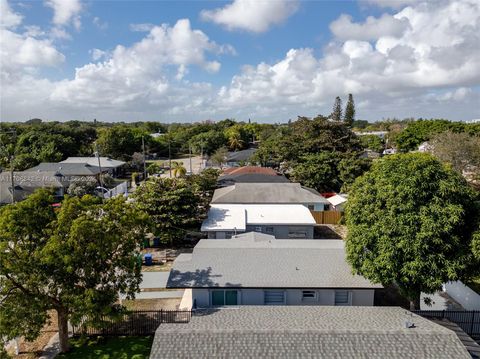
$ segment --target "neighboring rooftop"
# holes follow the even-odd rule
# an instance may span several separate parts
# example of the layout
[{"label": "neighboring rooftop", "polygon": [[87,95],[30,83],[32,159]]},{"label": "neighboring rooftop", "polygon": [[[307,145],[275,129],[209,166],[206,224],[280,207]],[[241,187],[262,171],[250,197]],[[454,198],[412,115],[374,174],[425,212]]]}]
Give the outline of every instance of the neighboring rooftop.
[{"label": "neighboring rooftop", "polygon": [[337,194],[333,196],[326,199],[331,205],[336,206],[343,203],[347,202],[347,195],[343,194]]},{"label": "neighboring rooftop", "polygon": [[202,224],[201,231],[231,231],[235,229],[238,231],[244,231],[247,225],[316,225],[315,220],[307,207],[298,204],[249,205],[237,204],[212,204],[208,213],[208,217]]},{"label": "neighboring rooftop", "polygon": [[235,185],[215,190],[211,203],[216,204],[224,203],[225,204],[233,204],[237,203],[248,204],[302,204],[313,203],[329,204],[329,202],[315,190],[301,186],[300,183],[236,183]]},{"label": "neighboring rooftop", "polygon": [[236,183],[289,183],[290,181],[284,176],[279,174],[274,170],[270,168],[261,167],[253,166],[244,166],[242,167],[231,167],[224,170],[222,175],[218,179],[218,184],[221,186],[232,185]]},{"label": "neighboring rooftop", "polygon": [[264,234],[249,233],[235,236],[230,239],[201,240],[190,254],[181,254],[175,261],[167,284],[168,288],[197,288],[220,287],[267,288],[362,288],[367,289],[382,288],[381,285],[373,284],[361,276],[353,275],[350,268],[345,259],[344,241],[338,240],[279,240]]},{"label": "neighboring rooftop", "polygon": [[53,171],[58,173],[64,176],[95,176],[100,172],[98,167],[91,166],[87,163],[57,163],[43,162],[36,166],[29,169],[23,172],[49,172]]},{"label": "neighboring rooftop", "polygon": [[[150,358],[191,358],[195,357],[210,358],[216,357],[267,358],[345,358],[398,359],[415,358],[430,359],[471,358],[466,349],[452,331],[398,307],[345,307],[323,306],[244,306],[232,308],[210,309],[198,311],[193,315],[189,323],[163,324],[158,327],[152,347]],[[414,328],[405,328],[405,320],[415,323]]]},{"label": "neighboring rooftop", "polygon": [[[98,158],[96,157],[69,157],[65,160],[60,162],[61,163],[82,163],[87,164],[91,166],[98,167]],[[100,164],[102,168],[116,168],[121,166],[125,164],[126,162],[121,161],[108,158],[109,157],[100,157]]]},{"label": "neighboring rooftop", "polygon": [[240,167],[232,167],[224,169],[222,175],[232,175],[249,174],[253,173],[260,174],[264,175],[277,176],[277,172],[274,169],[266,167],[250,166],[244,166]]},{"label": "neighboring rooftop", "polygon": [[257,150],[256,148],[249,148],[251,149],[241,150],[242,151],[229,152],[227,158],[226,162],[239,162],[243,161],[248,162],[252,156]]}]

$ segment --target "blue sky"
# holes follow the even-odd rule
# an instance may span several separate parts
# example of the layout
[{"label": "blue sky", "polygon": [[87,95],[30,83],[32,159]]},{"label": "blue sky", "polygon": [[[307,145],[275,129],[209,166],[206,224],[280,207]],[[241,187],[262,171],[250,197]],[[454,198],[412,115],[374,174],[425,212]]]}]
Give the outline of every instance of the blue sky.
[{"label": "blue sky", "polygon": [[479,106],[480,61],[478,52],[480,5],[474,0],[451,1],[373,0],[363,1],[262,1],[236,0],[232,2],[208,1],[82,1],[76,0],[13,1],[0,0],[2,16],[1,120],[25,120],[36,117],[52,120],[86,119],[96,118],[107,121],[157,120],[162,121],[193,121],[231,117],[243,120],[250,118],[268,122],[282,122],[300,115],[329,114],[335,95],[344,98],[352,92],[357,103],[357,118],[373,121],[387,117],[445,117],[454,120],[467,120],[480,117]]}]

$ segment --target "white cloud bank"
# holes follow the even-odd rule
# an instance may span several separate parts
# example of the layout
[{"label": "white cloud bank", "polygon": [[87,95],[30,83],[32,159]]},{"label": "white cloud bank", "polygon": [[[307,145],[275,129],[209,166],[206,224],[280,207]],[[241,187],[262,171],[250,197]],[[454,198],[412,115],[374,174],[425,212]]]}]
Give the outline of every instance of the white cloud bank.
[{"label": "white cloud bank", "polygon": [[277,62],[247,65],[225,85],[218,87],[206,82],[189,82],[188,77],[189,69],[198,68],[208,74],[214,74],[220,70],[219,54],[234,54],[232,46],[217,44],[202,31],[191,28],[189,20],[184,19],[171,26],[165,25],[149,27],[143,39],[128,47],[119,45],[111,51],[92,49],[93,62],[77,68],[73,78],[55,81],[40,76],[42,67],[60,65],[66,58],[50,41],[40,37],[41,31],[33,28],[23,33],[17,31],[23,18],[11,9],[5,1],[0,0],[4,23],[1,30],[2,85],[1,108],[2,119],[23,120],[34,117],[64,120],[75,118],[132,121],[146,119],[191,121],[212,118],[230,117],[280,121],[300,115],[329,114],[334,96],[354,93],[359,117],[372,120],[388,116],[448,117],[452,119],[479,118],[480,51],[480,3],[475,0],[451,1],[431,4],[419,2],[399,10],[394,14],[368,18],[363,22],[355,22],[344,14],[330,24],[334,38],[323,50],[321,57],[313,48],[292,48]]},{"label": "white cloud bank", "polygon": [[201,11],[201,18],[206,21],[210,21],[223,26],[230,30],[243,30],[251,32],[260,33],[267,31],[271,26],[280,24],[297,11],[298,5],[297,1],[287,0],[234,0],[233,3],[227,5],[222,8],[206,11],[208,10]]},{"label": "white cloud bank", "polygon": [[53,21],[54,24],[60,26],[64,26],[72,23],[78,31],[81,25],[80,14],[82,10],[82,5],[80,0],[46,0],[45,3],[46,6],[52,8],[54,12]]}]

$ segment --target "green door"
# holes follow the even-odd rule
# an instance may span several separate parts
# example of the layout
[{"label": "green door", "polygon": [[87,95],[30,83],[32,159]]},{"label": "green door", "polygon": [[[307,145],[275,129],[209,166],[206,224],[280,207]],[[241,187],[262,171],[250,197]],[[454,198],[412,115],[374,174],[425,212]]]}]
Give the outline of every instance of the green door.
[{"label": "green door", "polygon": [[220,291],[213,291],[212,294],[212,305],[215,306],[222,306],[225,304],[224,291],[222,290]]},{"label": "green door", "polygon": [[237,291],[235,290],[227,290],[225,293],[225,304],[228,305],[237,305]]}]

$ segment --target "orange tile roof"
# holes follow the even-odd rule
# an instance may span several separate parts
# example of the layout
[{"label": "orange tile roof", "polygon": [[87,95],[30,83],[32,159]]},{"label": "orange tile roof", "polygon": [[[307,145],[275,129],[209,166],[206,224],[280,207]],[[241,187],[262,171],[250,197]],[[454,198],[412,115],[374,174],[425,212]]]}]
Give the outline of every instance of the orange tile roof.
[{"label": "orange tile roof", "polygon": [[261,174],[275,176],[277,175],[277,173],[274,169],[270,168],[253,166],[245,166],[241,167],[234,167],[228,168],[223,171],[223,175],[231,175],[250,174],[254,173],[257,174]]}]

